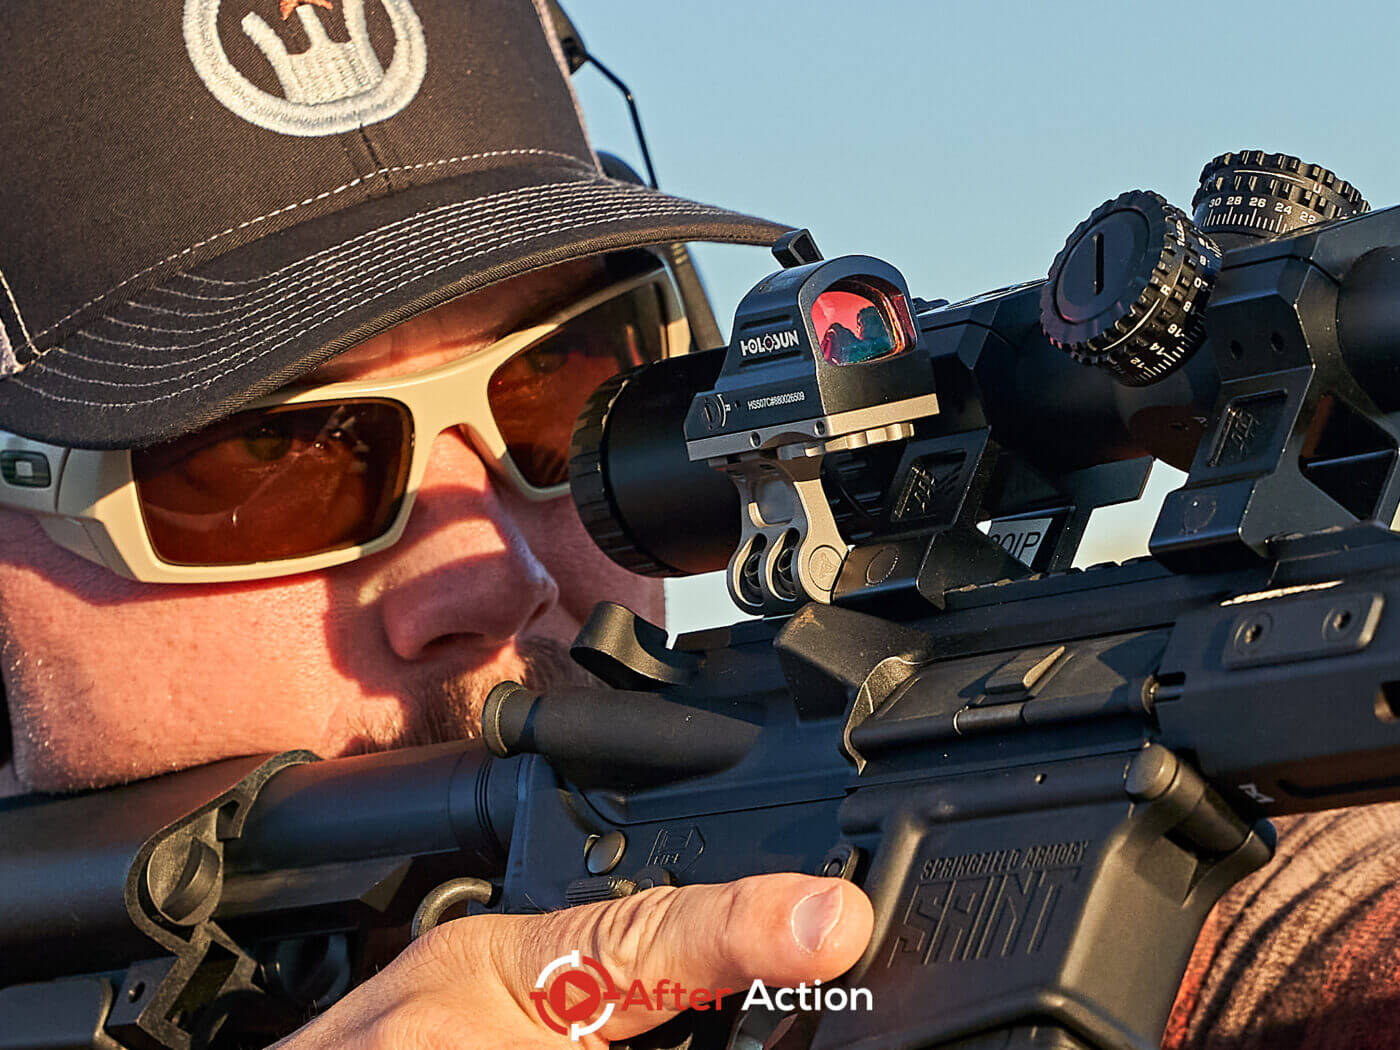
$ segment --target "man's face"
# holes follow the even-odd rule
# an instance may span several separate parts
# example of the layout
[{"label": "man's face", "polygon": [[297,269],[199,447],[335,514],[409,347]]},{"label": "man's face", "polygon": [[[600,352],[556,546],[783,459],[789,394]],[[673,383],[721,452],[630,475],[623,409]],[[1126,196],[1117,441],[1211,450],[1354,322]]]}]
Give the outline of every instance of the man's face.
[{"label": "man's face", "polygon": [[[569,674],[566,645],[598,600],[620,601],[656,623],[662,619],[661,585],[617,568],[590,542],[569,499],[533,504],[493,477],[457,428],[438,435],[403,539],[379,555],[322,571],[256,582],[202,585],[154,585],[129,581],[54,545],[29,515],[0,510],[0,641],[19,781],[32,790],[62,790],[143,777],[231,756],[309,748],[324,756],[474,734],[484,694],[497,680],[527,676],[543,681]],[[328,382],[410,374],[478,350],[508,332],[552,312],[604,280],[600,262],[584,260],[517,278],[434,310],[335,358],[314,377]]]}]

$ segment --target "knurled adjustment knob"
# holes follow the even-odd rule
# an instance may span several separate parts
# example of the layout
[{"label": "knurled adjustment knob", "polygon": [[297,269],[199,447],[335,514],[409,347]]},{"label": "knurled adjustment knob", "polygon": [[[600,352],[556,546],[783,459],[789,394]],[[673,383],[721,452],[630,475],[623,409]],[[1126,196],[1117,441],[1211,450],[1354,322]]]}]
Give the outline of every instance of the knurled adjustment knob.
[{"label": "knurled adjustment knob", "polygon": [[1369,211],[1369,206],[1358,190],[1329,170],[1286,154],[1249,150],[1220,154],[1204,166],[1192,203],[1193,219],[1199,229],[1214,238],[1227,250],[1244,244],[1281,237],[1318,223],[1347,218]]},{"label": "knurled adjustment knob", "polygon": [[1040,299],[1041,324],[1050,342],[1082,362],[1104,369],[1126,386],[1143,386],[1159,381],[1190,357],[1205,338],[1202,312],[1221,266],[1222,252],[1212,241],[1197,230],[1185,214],[1154,192],[1138,189],[1104,203],[1073,231],[1052,265]]}]

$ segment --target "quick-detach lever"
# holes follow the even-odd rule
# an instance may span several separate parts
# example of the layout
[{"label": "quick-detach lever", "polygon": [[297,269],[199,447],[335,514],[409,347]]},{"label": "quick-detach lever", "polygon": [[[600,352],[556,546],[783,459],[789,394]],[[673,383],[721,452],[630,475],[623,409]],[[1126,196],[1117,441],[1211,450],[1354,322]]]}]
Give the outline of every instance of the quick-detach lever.
[{"label": "quick-detach lever", "polygon": [[700,658],[692,654],[668,648],[666,631],[618,604],[605,601],[597,603],[572,644],[570,652],[575,662],[616,689],[644,690],[682,684],[694,677],[700,666]]}]

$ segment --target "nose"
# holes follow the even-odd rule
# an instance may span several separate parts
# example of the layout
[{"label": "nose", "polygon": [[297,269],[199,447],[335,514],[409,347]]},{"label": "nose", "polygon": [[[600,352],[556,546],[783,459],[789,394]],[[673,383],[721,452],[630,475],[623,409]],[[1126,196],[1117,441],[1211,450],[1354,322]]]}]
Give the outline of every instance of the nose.
[{"label": "nose", "polygon": [[546,615],[558,603],[559,586],[525,540],[515,519],[495,491],[494,482],[478,455],[455,428],[438,435],[432,447],[426,473],[403,537],[389,552],[378,579],[383,626],[391,649],[405,661],[419,658],[437,642],[457,637],[496,649]]}]

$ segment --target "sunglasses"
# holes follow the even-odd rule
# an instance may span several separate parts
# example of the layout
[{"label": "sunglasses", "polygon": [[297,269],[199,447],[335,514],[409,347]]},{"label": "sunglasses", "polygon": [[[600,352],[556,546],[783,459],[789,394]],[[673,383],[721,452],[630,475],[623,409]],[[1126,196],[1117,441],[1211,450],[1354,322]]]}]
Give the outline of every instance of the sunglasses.
[{"label": "sunglasses", "polygon": [[284,389],[258,400],[229,418],[165,444],[138,450],[69,449],[0,432],[0,505],[34,513],[54,542],[125,577],[147,582],[220,582],[274,577],[329,567],[384,550],[399,539],[407,523],[436,435],[458,426],[492,473],[529,500],[544,501],[567,495],[568,449],[575,421],[591,391],[616,373],[688,349],[689,332],[667,269],[657,268],[602,289],[541,322],[446,364],[407,376]]}]

